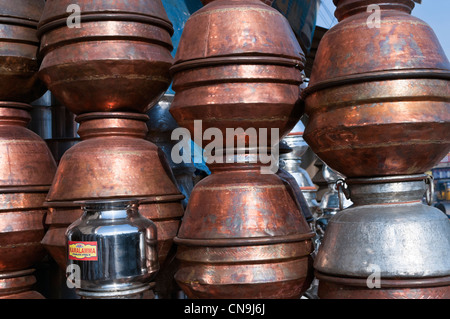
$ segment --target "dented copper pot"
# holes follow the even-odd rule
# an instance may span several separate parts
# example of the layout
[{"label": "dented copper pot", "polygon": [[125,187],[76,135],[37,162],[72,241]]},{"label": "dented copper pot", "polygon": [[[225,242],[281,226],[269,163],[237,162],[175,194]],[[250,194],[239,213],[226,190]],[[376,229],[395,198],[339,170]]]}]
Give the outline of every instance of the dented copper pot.
[{"label": "dented copper pot", "polygon": [[[339,23],[328,31],[321,41],[315,60],[309,86],[303,93],[309,118],[304,137],[312,149],[326,164],[348,177],[396,175],[422,173],[432,168],[450,150],[450,84],[450,64],[433,31],[426,23],[410,14],[415,4],[412,0],[384,1],[370,0],[336,0],[336,13]],[[372,11],[366,9],[373,3],[380,8],[380,25],[375,27],[370,17]]]},{"label": "dented copper pot", "polygon": [[67,10],[72,1],[68,0],[58,1],[50,0],[46,2],[44,12],[39,23],[38,34],[41,40],[40,54],[43,58],[39,76],[59,101],[73,113],[125,111],[145,112],[158,101],[171,82],[169,71],[173,59],[171,55],[172,48],[171,37],[173,30],[172,25],[168,19],[161,1],[148,0],[136,2],[104,0],[95,2],[89,1],[78,1],[80,20],[80,27],[69,27],[69,22],[73,22]]},{"label": "dented copper pot", "polygon": [[217,0],[210,3],[193,14],[186,23],[176,54],[174,66],[170,69],[174,77],[173,88],[176,93],[170,111],[179,125],[188,129],[194,134],[194,120],[202,120],[202,133],[209,128],[218,128],[224,133],[224,146],[226,142],[225,134],[226,128],[242,128],[243,132],[237,134],[237,138],[250,144],[247,129],[266,129],[269,141],[272,135],[271,128],[278,129],[280,137],[288,133],[298,121],[303,111],[300,105],[296,103],[300,91],[299,86],[302,82],[301,71],[304,67],[305,57],[286,18],[277,11],[258,0],[230,1]]},{"label": "dented copper pot", "polygon": [[143,198],[140,208],[141,214],[155,222],[158,229],[158,245],[161,265],[172,246],[172,239],[176,234],[183,212],[182,201],[184,197],[177,188],[174,178],[163,152],[154,144],[146,140],[148,115],[133,113],[111,112],[107,113],[87,113],[76,118],[80,125],[78,132],[82,140],[64,153],[47,197],[45,205],[50,209],[46,222],[50,226],[42,242],[61,267],[65,268],[65,246],[64,231],[72,222],[81,216],[81,207],[75,205],[74,201],[94,199],[129,198]]},{"label": "dented copper pot", "polygon": [[37,25],[43,11],[45,2],[44,0],[19,0],[15,1],[1,0],[0,6],[0,101],[10,101],[30,103],[41,96],[45,91],[45,86],[38,79],[37,72],[39,69],[39,62],[37,57],[37,53],[39,46],[39,41],[36,35]]}]

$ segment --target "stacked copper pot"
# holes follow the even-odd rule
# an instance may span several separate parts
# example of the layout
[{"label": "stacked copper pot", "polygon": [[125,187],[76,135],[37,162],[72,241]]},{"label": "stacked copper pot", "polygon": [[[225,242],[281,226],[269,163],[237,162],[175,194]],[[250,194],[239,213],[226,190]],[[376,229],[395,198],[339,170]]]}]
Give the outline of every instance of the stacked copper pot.
[{"label": "stacked copper pot", "polygon": [[0,214],[0,298],[44,298],[32,288],[36,282],[33,268],[45,255],[45,250],[40,243],[44,235],[44,220],[46,212],[43,204],[56,170],[56,164],[45,142],[36,134],[26,127],[30,121],[31,102],[40,97],[45,91],[44,85],[37,80],[39,65],[37,57],[39,42],[36,36],[37,25],[44,6],[44,1],[19,0],[21,1],[0,1],[0,170],[0,195],[1,199]]},{"label": "stacked copper pot", "polygon": [[[261,0],[217,0],[209,2],[190,17],[185,26],[171,71],[174,77],[173,88],[176,93],[170,111],[180,126],[188,129],[192,137],[206,134],[212,130],[220,132],[215,141],[219,145],[206,161],[212,174],[196,184],[191,194],[179,232],[175,240],[178,246],[177,257],[180,263],[175,279],[189,298],[299,298],[310,285],[312,278],[311,258],[313,234],[303,215],[302,206],[307,208],[306,201],[301,206],[288,180],[276,174],[263,174],[266,165],[259,155],[270,150],[270,141],[278,132],[277,143],[295,126],[302,114],[302,108],[297,102],[302,79],[301,74],[305,59],[302,51],[286,19],[278,12]],[[260,136],[257,145],[252,144],[249,132],[253,129],[267,129],[265,138]],[[227,143],[226,129],[234,129],[231,145]],[[206,150],[210,141],[207,137],[201,143]],[[201,128],[196,126],[196,120],[201,121]]]},{"label": "stacked copper pot", "polygon": [[334,0],[339,23],[325,34],[318,49],[309,85],[303,95],[309,120],[304,137],[314,152],[328,165],[348,178],[340,189],[355,203],[352,207],[339,212],[330,220],[315,262],[316,273],[319,280],[319,298],[448,298],[450,294],[450,221],[435,209],[421,203],[426,192],[429,204],[432,192],[431,183],[424,173],[433,167],[450,149],[450,65],[433,31],[427,24],[410,15],[415,3],[411,0]]},{"label": "stacked copper pot", "polygon": [[171,43],[172,26],[160,1],[125,2],[108,0],[98,1],[79,1],[72,14],[67,12],[72,1],[48,0],[45,5],[44,12],[39,24],[38,33],[41,39],[40,53],[43,59],[39,75],[54,96],[74,114],[79,125],[78,133],[82,141],[66,151],[60,161],[56,175],[46,200],[50,212],[46,220],[49,227],[43,243],[55,260],[65,269],[67,255],[64,235],[68,226],[83,214],[81,208],[73,202],[81,200],[123,198],[141,198],[140,213],[155,222],[158,230],[158,247],[159,261],[162,266],[173,246],[172,241],[177,232],[183,210],[181,202],[184,197],[176,187],[174,178],[162,151],[146,139],[148,116],[144,113],[155,105],[168,87],[171,81],[169,70],[172,64]]}]

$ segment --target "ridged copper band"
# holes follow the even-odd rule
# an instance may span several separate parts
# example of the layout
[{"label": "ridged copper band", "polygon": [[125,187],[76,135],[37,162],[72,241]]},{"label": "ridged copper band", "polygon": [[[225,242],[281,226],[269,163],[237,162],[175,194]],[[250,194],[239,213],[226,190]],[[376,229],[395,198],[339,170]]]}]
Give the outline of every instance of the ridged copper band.
[{"label": "ridged copper band", "polygon": [[[411,288],[430,287],[434,287],[445,286],[450,285],[450,276],[444,276],[442,277],[418,278],[413,278],[409,277],[393,279],[386,279],[380,278],[380,284],[381,288]],[[338,277],[324,274],[318,271],[315,271],[315,275],[317,279],[329,282],[336,284],[348,286],[365,287],[367,288],[367,278]]]},{"label": "ridged copper band", "polygon": [[[163,203],[184,200],[185,196],[181,194],[175,194],[173,195],[140,196],[136,199],[138,199],[140,205],[152,203]],[[47,201],[43,203],[43,207],[50,207],[55,208],[60,207],[65,208],[76,207],[80,207],[80,204],[76,202],[84,201],[85,202],[90,200],[94,201],[94,200],[98,202],[102,199],[106,200],[114,200],[120,197],[111,197],[109,198],[94,198],[83,200],[73,199],[75,200],[61,201]],[[135,199],[135,197],[129,197],[130,200]],[[124,199],[123,195],[120,199]]]},{"label": "ridged copper band", "polygon": [[75,121],[79,123],[89,120],[98,119],[112,118],[113,119],[124,119],[137,120],[146,122],[149,120],[149,116],[145,114],[128,112],[90,112],[92,113],[87,113],[76,116]]},{"label": "ridged copper band", "polygon": [[200,246],[223,247],[237,246],[256,245],[262,245],[284,243],[302,241],[312,239],[315,235],[315,233],[311,232],[309,233],[305,233],[292,235],[278,236],[269,237],[237,238],[225,238],[203,239],[190,239],[175,237],[174,242],[180,245],[193,246]]},{"label": "ridged copper band", "polygon": [[27,269],[25,270],[16,271],[8,272],[0,272],[0,280],[3,279],[19,277],[30,275],[34,273],[35,271],[35,269]]},{"label": "ridged copper band", "polygon": [[0,193],[47,193],[52,185],[34,185],[32,186],[0,186]]},{"label": "ridged copper band", "polygon": [[[156,17],[153,17],[144,15],[125,13],[104,14],[100,14],[95,14],[80,15],[80,23],[86,22],[97,21],[121,21],[136,22],[156,25],[160,26],[168,31],[171,36],[173,35],[174,31],[172,24],[169,22]],[[67,26],[67,17],[59,18],[59,19],[48,22],[46,24],[38,26],[37,37],[39,38],[45,33],[53,29],[63,26]]]},{"label": "ridged copper band", "polygon": [[22,26],[29,27],[36,29],[37,29],[38,21],[24,19],[22,18],[13,17],[5,16],[0,16],[0,24],[9,24]]},{"label": "ridged copper band", "polygon": [[333,79],[316,83],[308,87],[301,92],[301,97],[304,99],[313,93],[327,88],[372,81],[400,80],[409,79],[435,79],[450,80],[450,70],[435,70],[425,69],[423,70],[413,69],[407,70],[398,70],[380,71],[358,74],[354,74]]},{"label": "ridged copper band", "polygon": [[306,60],[303,56],[301,60],[290,58],[260,55],[256,56],[245,56],[233,55],[231,56],[225,56],[208,58],[192,60],[183,62],[176,64],[169,69],[172,75],[178,72],[183,71],[189,69],[201,67],[207,67],[219,65],[230,64],[266,64],[288,66],[299,68],[301,71],[303,68]]},{"label": "ridged copper band", "polygon": [[17,102],[1,101],[0,102],[0,107],[7,108],[11,108],[22,109],[27,111],[31,111],[32,110],[32,106],[30,104]]}]

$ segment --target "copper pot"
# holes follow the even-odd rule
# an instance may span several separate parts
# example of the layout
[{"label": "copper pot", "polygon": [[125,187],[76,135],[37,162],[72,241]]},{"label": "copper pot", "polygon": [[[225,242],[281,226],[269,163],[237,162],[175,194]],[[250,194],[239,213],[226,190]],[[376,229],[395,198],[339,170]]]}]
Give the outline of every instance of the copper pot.
[{"label": "copper pot", "polygon": [[[427,24],[410,14],[415,4],[412,0],[383,1],[373,0],[335,0],[336,13],[339,23],[327,32],[321,41],[316,56],[309,86],[303,93],[309,118],[304,137],[311,148],[326,164],[348,177],[396,175],[422,173],[430,169],[446,155],[450,148],[450,105],[448,101],[450,94],[450,64],[433,31]],[[374,12],[366,10],[370,4],[377,4],[381,10],[380,26],[373,27],[371,16]]]},{"label": "copper pot", "polygon": [[39,68],[39,63],[37,57],[37,53],[39,45],[39,41],[36,35],[37,25],[43,11],[45,2],[44,0],[18,0],[16,1],[0,0],[0,7],[0,101],[12,101],[28,103],[32,102],[45,92],[45,87],[38,79],[37,72]]},{"label": "copper pot", "polygon": [[174,178],[163,152],[154,144],[146,140],[148,115],[143,114],[111,112],[109,113],[88,113],[75,118],[80,124],[78,132],[82,140],[65,152],[61,160],[53,183],[50,189],[45,203],[50,209],[46,222],[50,227],[42,242],[61,267],[65,268],[65,243],[64,232],[71,223],[81,216],[81,208],[73,203],[75,201],[102,198],[133,198],[138,197],[143,199],[140,208],[141,214],[156,223],[158,229],[159,257],[162,264],[172,245],[172,239],[176,234],[183,211],[181,202],[184,197],[177,188]]},{"label": "copper pot", "polygon": [[[225,136],[226,128],[243,128],[244,131],[251,127],[257,130],[264,128],[268,130],[268,137],[271,138],[271,128],[278,128],[280,137],[287,134],[297,123],[303,111],[297,103],[300,90],[299,85],[303,82],[301,73],[305,60],[304,55],[287,20],[276,10],[257,0],[234,1],[230,0],[218,0],[212,2],[193,14],[187,21],[176,53],[174,66],[170,69],[174,77],[173,88],[176,93],[170,111],[179,125],[188,129],[194,134],[194,120],[202,120],[202,133],[209,128],[219,128]],[[249,143],[246,133],[237,133],[237,138]]]},{"label": "copper pot", "polygon": [[71,18],[66,11],[72,0],[50,0],[46,2],[44,12],[39,23],[38,34],[41,39],[40,55],[43,59],[39,75],[58,100],[73,113],[125,111],[145,112],[158,101],[171,82],[169,71],[173,59],[171,55],[172,48],[171,37],[173,29],[160,0],[129,1],[115,1],[109,0],[95,1],[78,1],[77,5],[81,8],[81,22],[80,27],[69,28],[67,24]]},{"label": "copper pot", "polygon": [[314,235],[307,223],[288,183],[275,174],[261,174],[259,165],[233,164],[211,165],[212,174],[201,181],[194,187],[178,234],[175,240],[178,246],[177,255],[180,265],[174,278],[189,298],[299,298],[312,282],[311,253],[313,249],[311,239]]},{"label": "copper pot", "polygon": [[35,282],[32,267],[45,256],[45,249],[40,243],[45,234],[44,221],[46,210],[43,204],[56,170],[56,164],[45,142],[37,134],[26,128],[31,118],[29,113],[31,106],[22,103],[0,102],[0,224],[0,290],[0,296],[7,298],[20,292],[28,291]]}]

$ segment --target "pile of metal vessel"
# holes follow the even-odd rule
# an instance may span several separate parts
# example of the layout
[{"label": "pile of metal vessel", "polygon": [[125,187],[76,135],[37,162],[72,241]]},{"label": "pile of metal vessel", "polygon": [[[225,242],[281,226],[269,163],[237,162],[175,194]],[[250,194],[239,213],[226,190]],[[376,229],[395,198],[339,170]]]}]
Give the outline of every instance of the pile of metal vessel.
[{"label": "pile of metal vessel", "polygon": [[[426,173],[450,152],[450,64],[430,26],[413,16],[414,0],[334,0],[338,22],[320,41],[308,87],[303,84],[306,57],[286,18],[271,6],[271,0],[209,0],[187,20],[174,57],[171,37],[174,31],[161,0],[121,1],[78,1],[81,27],[69,25],[71,0],[0,0],[0,294],[0,298],[45,298],[36,288],[35,265],[47,255],[65,272],[76,264],[83,271],[76,292],[80,298],[167,298],[181,290],[186,298],[216,298],[299,299],[305,296],[328,298],[450,298],[450,219],[432,204],[434,180]],[[211,128],[223,133],[207,162],[211,174],[193,185],[194,166],[188,163],[175,164],[168,155],[173,144],[169,134],[177,126],[187,129],[191,136],[202,136],[200,148],[209,148]],[[40,106],[70,113],[74,119],[68,135],[51,144],[28,128],[32,112]],[[322,161],[330,192],[318,203],[315,187],[300,161],[308,146]],[[95,254],[88,257],[70,253],[70,247],[91,247]],[[269,173],[264,156],[278,156],[276,171]],[[380,25],[373,26],[369,6],[380,8]],[[267,132],[253,144],[249,131]],[[49,148],[59,143],[68,143],[60,154]],[[298,126],[303,115],[308,115],[303,128]],[[234,133],[231,142],[227,133],[231,128]],[[171,83],[175,94],[166,93]]]}]

